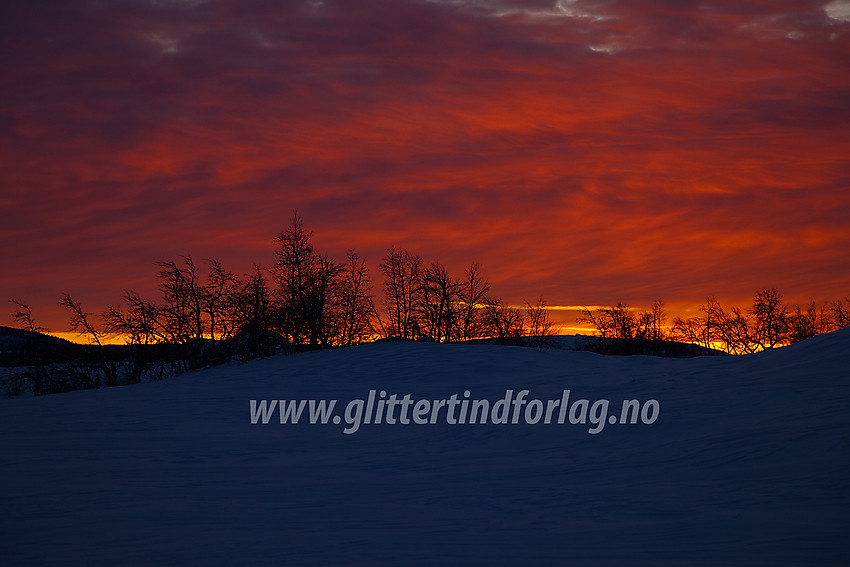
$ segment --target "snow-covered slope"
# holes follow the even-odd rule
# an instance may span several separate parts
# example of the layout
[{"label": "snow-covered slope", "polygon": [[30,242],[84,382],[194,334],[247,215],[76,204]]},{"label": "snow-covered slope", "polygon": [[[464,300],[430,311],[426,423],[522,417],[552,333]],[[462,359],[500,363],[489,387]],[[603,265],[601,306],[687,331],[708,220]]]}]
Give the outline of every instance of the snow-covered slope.
[{"label": "snow-covered slope", "polygon": [[[476,345],[390,343],[267,359],[185,375],[159,383],[0,402],[0,470],[2,509],[0,560],[5,565],[360,565],[850,565],[850,328],[775,351],[744,357],[709,357],[683,360],[642,357],[605,357],[585,352]],[[518,424],[447,424],[445,410],[432,425],[400,424],[390,425],[362,424],[355,434],[344,434],[348,401],[367,398],[371,390],[419,399],[487,399],[492,403],[525,389],[527,400],[561,399],[568,388],[571,401],[609,399],[609,421],[594,435],[590,424],[557,423],[557,407],[549,423],[524,424],[528,401],[520,407]],[[249,400],[337,399],[340,423],[281,425],[276,411],[265,426]],[[623,399],[656,400],[661,411],[654,423],[619,424],[620,406]]]}]

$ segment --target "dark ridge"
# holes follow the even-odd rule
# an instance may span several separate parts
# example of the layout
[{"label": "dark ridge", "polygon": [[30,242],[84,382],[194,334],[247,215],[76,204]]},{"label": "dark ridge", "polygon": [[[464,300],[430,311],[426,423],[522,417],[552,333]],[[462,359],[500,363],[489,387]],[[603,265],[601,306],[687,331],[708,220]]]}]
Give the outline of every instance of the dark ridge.
[{"label": "dark ridge", "polygon": [[80,355],[86,347],[61,338],[39,333],[4,326],[0,326],[0,367],[19,366],[41,363],[55,363],[68,361]]},{"label": "dark ridge", "polygon": [[584,337],[576,341],[575,349],[605,355],[627,356],[640,355],[679,358],[687,358],[701,356],[716,356],[727,355],[727,353],[715,349],[711,349],[698,345],[672,341],[591,337]]}]

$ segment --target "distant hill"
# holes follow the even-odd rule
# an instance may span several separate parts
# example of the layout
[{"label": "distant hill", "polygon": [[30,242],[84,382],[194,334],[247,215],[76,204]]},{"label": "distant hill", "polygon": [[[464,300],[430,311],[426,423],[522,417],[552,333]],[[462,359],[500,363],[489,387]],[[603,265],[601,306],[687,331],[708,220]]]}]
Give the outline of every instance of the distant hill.
[{"label": "distant hill", "polygon": [[616,355],[623,356],[642,355],[677,358],[688,358],[700,356],[728,356],[728,353],[714,349],[710,349],[700,345],[664,340],[649,340],[637,339],[605,338],[594,336],[584,336],[575,341],[574,346],[575,350],[583,350],[605,355]]},{"label": "distant hill", "polygon": [[5,326],[0,326],[0,350],[7,350],[23,346],[34,341],[38,344],[51,345],[71,345],[75,344],[68,340],[41,333],[32,332]]},{"label": "distant hill", "polygon": [[86,346],[76,344],[68,340],[44,334],[17,329],[5,326],[0,326],[0,366],[11,366],[31,364],[37,360],[41,361],[53,362],[75,356]]}]

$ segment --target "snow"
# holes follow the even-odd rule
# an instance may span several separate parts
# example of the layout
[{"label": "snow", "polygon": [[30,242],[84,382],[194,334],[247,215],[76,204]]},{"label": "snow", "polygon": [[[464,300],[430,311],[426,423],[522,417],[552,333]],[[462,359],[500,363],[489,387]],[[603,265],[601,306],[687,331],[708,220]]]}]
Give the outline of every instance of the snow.
[{"label": "snow", "polygon": [[[683,359],[608,357],[562,349],[411,343],[383,343],[227,365],[154,383],[0,402],[0,478],[1,484],[0,557],[5,565],[337,565],[850,565],[850,370],[850,328],[788,347],[748,356]],[[343,434],[345,423],[281,425],[275,415],[268,424],[251,424],[249,400],[337,399],[339,416],[350,399],[365,398],[372,389],[417,398],[445,399],[454,394],[495,401],[511,390],[529,389],[528,398],[556,399],[568,388],[573,399],[610,399],[610,414],[618,414],[622,399],[658,400],[661,414],[653,424],[608,424],[596,435],[580,424],[363,424],[355,434]]]}]

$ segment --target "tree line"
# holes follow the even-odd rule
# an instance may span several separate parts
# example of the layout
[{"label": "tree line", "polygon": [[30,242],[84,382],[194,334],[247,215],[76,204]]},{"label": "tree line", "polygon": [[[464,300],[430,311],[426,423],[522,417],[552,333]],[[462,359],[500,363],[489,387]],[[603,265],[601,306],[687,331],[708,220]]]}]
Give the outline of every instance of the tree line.
[{"label": "tree line", "polygon": [[[67,292],[60,295],[59,304],[69,313],[69,327],[97,347],[70,361],[47,360],[38,373],[42,377],[47,363],[58,376],[74,365],[74,376],[53,388],[31,388],[36,393],[123,384],[164,377],[237,358],[243,360],[287,352],[352,345],[372,340],[429,340],[437,342],[461,342],[492,336],[498,343],[543,346],[554,332],[542,297],[517,309],[491,294],[491,286],[478,262],[471,262],[460,277],[452,274],[439,260],[427,262],[419,255],[392,245],[378,265],[381,280],[377,291],[365,259],[352,248],[341,263],[316,249],[299,213],[294,211],[287,227],[274,237],[274,262],[267,269],[256,264],[248,275],[238,275],[211,258],[198,265],[191,256],[155,263],[158,299],[145,298],[134,290],[124,290],[123,300],[98,313],[89,312]],[[49,331],[35,323],[30,307],[22,301],[10,300],[16,308],[12,315],[19,328],[34,332]],[[126,344],[119,348],[106,345],[117,336]]]},{"label": "tree line", "polygon": [[585,308],[575,321],[592,325],[601,339],[650,342],[659,341],[675,341],[723,351],[732,354],[746,354],[795,343],[836,329],[850,326],[850,298],[819,304],[812,302],[804,306],[784,304],[782,295],[776,288],[764,288],[756,293],[749,308],[732,307],[726,308],[712,295],[699,307],[699,315],[690,318],[674,317],[671,326],[667,326],[663,302],[656,299],[649,311],[636,311],[621,301],[612,307],[593,310]]},{"label": "tree line", "polygon": [[[13,319],[31,338],[28,349],[0,359],[0,366],[27,366],[23,372],[0,378],[9,394],[26,390],[38,394],[155,380],[234,359],[245,360],[280,353],[346,346],[377,340],[422,340],[453,343],[487,338],[497,343],[539,347],[553,344],[554,329],[543,298],[514,307],[491,293],[491,286],[478,262],[470,262],[459,276],[451,273],[439,260],[427,261],[409,250],[390,246],[378,265],[378,283],[374,282],[365,259],[351,248],[341,262],[317,250],[299,212],[294,211],[287,226],[274,237],[274,262],[267,268],[255,264],[248,274],[238,275],[211,258],[198,265],[191,256],[155,263],[158,299],[145,298],[135,291],[125,289],[122,300],[99,313],[90,312],[66,291],[57,302],[69,313],[69,328],[87,338],[92,348],[38,342],[36,334],[50,331],[36,324],[28,304],[14,299]],[[668,326],[663,302],[659,298],[648,310],[638,311],[621,302],[609,308],[583,309],[576,321],[594,327],[599,341],[587,343],[588,349],[610,354],[655,354],[689,356],[717,349],[733,354],[744,354],[796,342],[850,324],[850,298],[821,305],[788,306],[774,287],[757,292],[750,308],[726,308],[711,296],[700,306],[699,315],[686,319],[677,316]],[[672,349],[670,340],[697,346],[700,350]],[[109,345],[117,336],[125,343],[120,346]]]}]

